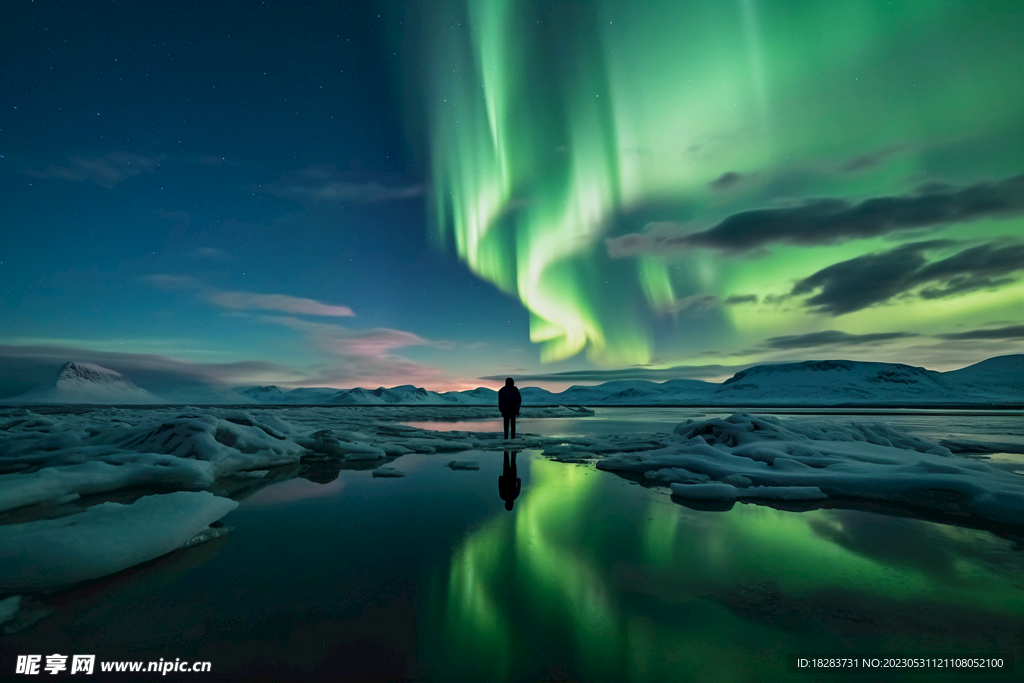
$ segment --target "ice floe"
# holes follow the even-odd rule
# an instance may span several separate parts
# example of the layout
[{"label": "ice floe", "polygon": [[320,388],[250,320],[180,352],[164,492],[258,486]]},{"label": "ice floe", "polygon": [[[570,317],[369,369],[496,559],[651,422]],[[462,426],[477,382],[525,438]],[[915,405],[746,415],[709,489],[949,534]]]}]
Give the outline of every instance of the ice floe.
[{"label": "ice floe", "polygon": [[0,600],[0,625],[14,618],[20,610],[21,604],[21,595],[14,595],[7,598]]},{"label": "ice floe", "polygon": [[[494,419],[494,408],[466,406],[400,406],[240,408],[159,406],[151,408],[0,408],[0,594],[45,590],[104,575],[224,533],[227,527],[209,526],[255,490],[298,476],[320,484],[336,480],[341,469],[368,469],[377,478],[405,476],[394,460],[429,453],[451,453],[450,469],[480,469],[479,461],[458,460],[459,452],[535,449],[562,462],[597,462],[597,467],[663,487],[679,501],[788,503],[794,509],[814,504],[843,505],[843,501],[880,501],[986,523],[1024,527],[1024,478],[975,454],[1003,445],[950,440],[945,445],[894,429],[882,422],[861,423],[811,417],[786,419],[740,413],[726,418],[684,422],[669,433],[552,437],[526,433],[507,441],[499,431],[427,431],[402,422]],[[572,409],[549,408],[540,413],[552,417],[586,414]]]},{"label": "ice floe", "polygon": [[146,496],[129,505],[109,502],[91,507],[75,515],[20,524],[0,525],[0,593],[57,589],[85,580],[101,577],[166,554],[190,542],[211,523],[219,519],[237,506],[238,502],[207,492],[183,492]]},{"label": "ice floe", "polygon": [[466,460],[452,460],[447,463],[446,466],[453,470],[480,470],[480,465],[478,461]]},{"label": "ice floe", "polygon": [[903,503],[961,515],[973,515],[1003,524],[1024,525],[1024,479],[985,463],[957,457],[940,445],[898,431],[882,423],[840,425],[811,419],[783,421],[773,417],[735,414],[727,418],[680,424],[661,448],[636,453],[612,455],[597,463],[599,469],[636,473],[648,478],[648,472],[659,472],[657,481],[669,484],[674,495],[696,499],[760,498],[790,500],[810,500],[826,497],[842,497]]},{"label": "ice floe", "polygon": [[12,596],[3,601],[7,603],[14,604],[17,608],[14,614],[9,615],[6,620],[0,619],[4,635],[10,635],[15,634],[27,629],[54,613],[55,609],[37,598],[29,596]]},{"label": "ice floe", "polygon": [[758,486],[742,488],[726,483],[678,483],[672,482],[670,486],[671,491],[676,495],[687,498],[705,500],[725,500],[738,498],[759,499],[795,500],[817,500],[829,498],[818,487],[806,486]]},{"label": "ice floe", "polygon": [[371,471],[372,477],[396,478],[405,477],[407,473],[391,466],[382,466]]}]

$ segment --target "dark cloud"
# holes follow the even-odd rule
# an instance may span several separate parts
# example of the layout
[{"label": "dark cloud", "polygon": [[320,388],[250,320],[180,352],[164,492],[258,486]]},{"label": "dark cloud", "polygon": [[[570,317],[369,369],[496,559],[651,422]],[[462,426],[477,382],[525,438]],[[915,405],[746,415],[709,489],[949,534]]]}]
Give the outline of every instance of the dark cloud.
[{"label": "dark cloud", "polygon": [[743,176],[736,172],[730,171],[723,174],[708,184],[712,189],[720,191],[728,189],[734,186],[742,180]]},{"label": "dark cloud", "polygon": [[[589,370],[539,374],[522,374],[514,376],[517,382],[537,381],[546,382],[604,382],[620,380],[647,380],[661,382],[676,379],[695,379],[702,380],[730,375],[753,366],[755,364],[745,364],[732,366],[715,365],[695,366],[680,366],[664,369],[655,369],[644,367],[635,367],[612,370]],[[503,381],[508,375],[497,375],[477,378],[482,380]]]},{"label": "dark cloud", "polygon": [[887,300],[907,289],[912,275],[926,265],[925,250],[950,245],[949,241],[940,243],[930,242],[908,244],[884,253],[865,255],[829,266],[798,282],[790,292],[794,297],[820,290],[818,294],[806,300],[804,305],[835,316],[856,311]]},{"label": "dark cloud", "polygon": [[717,306],[721,303],[720,299],[714,295],[694,295],[678,299],[659,309],[667,312],[678,313],[699,313],[708,310]]},{"label": "dark cloud", "polygon": [[80,182],[90,180],[106,188],[113,188],[119,183],[143,173],[153,173],[165,156],[147,157],[125,152],[115,152],[100,158],[71,157],[69,166],[50,166],[44,171],[29,170],[28,173],[34,177],[51,177]]},{"label": "dark cloud", "polygon": [[724,305],[736,305],[750,303],[756,303],[759,298],[755,295],[735,295],[723,300],[716,295],[704,294],[698,294],[677,299],[669,303],[658,306],[656,310],[666,313],[683,313],[696,314]]},{"label": "dark cloud", "polygon": [[632,233],[616,238],[609,238],[605,240],[606,245],[608,252],[609,258],[624,258],[654,251],[656,240],[647,235]]},{"label": "dark cloud", "polygon": [[195,363],[156,354],[146,354],[98,351],[74,347],[35,345],[0,345],[0,375],[15,377],[28,385],[45,385],[55,380],[60,366],[69,361],[94,363],[122,373],[140,387],[156,392],[163,388],[178,388],[188,386],[236,386],[262,383],[271,378],[292,379],[297,377],[295,370],[286,366],[260,361],[246,361],[230,363]]},{"label": "dark cloud", "polygon": [[927,251],[954,245],[948,239],[907,244],[886,252],[866,255],[832,265],[798,282],[790,293],[794,297],[819,292],[804,301],[804,305],[833,316],[842,315],[884,302],[898,295],[912,295],[912,290],[925,285],[916,295],[926,299],[946,297],[997,286],[1013,281],[1012,274],[1024,269],[1024,245],[993,243],[967,249],[947,258],[929,264],[925,256]]},{"label": "dark cloud", "polygon": [[830,330],[799,335],[792,335],[773,337],[764,341],[762,346],[773,349],[791,349],[838,345],[854,345],[875,344],[895,339],[920,336],[914,333],[902,332],[863,334],[851,334],[835,330]]},{"label": "dark cloud", "polygon": [[701,247],[736,253],[757,250],[771,244],[824,245],[851,239],[871,238],[896,232],[987,218],[1004,218],[1024,213],[1024,174],[999,181],[981,182],[962,188],[934,183],[920,188],[914,193],[900,196],[872,198],[856,203],[836,198],[813,199],[794,206],[746,211],[731,215],[710,229],[685,235],[686,225],[658,223],[656,229],[649,227],[648,234],[629,234],[606,241],[610,258],[614,258],[677,249]]},{"label": "dark cloud", "polygon": [[941,339],[952,340],[990,340],[1019,339],[1024,338],[1024,325],[1013,325],[1000,328],[975,330],[958,333],[937,334],[935,336]]},{"label": "dark cloud", "polygon": [[972,291],[1000,286],[1012,282],[1015,278],[1007,276],[1024,268],[1024,245],[1010,245],[986,244],[966,250],[943,260],[930,264],[914,276],[915,284],[922,284],[935,281],[941,281],[939,285],[924,288],[920,293],[923,298],[930,299],[941,298]]},{"label": "dark cloud", "polygon": [[390,386],[414,382],[420,385],[439,382],[441,375],[437,369],[410,361],[391,352],[396,348],[432,343],[411,333],[389,329],[353,330],[290,318],[266,316],[262,321],[284,325],[305,333],[314,346],[327,353],[331,361],[324,365],[306,369],[261,361],[245,361],[229,363],[196,363],[162,355],[100,351],[68,346],[30,345],[0,345],[0,398],[9,398],[41,385],[48,386],[56,379],[60,366],[69,361],[94,363],[121,373],[138,385],[160,396],[174,394],[204,387],[223,388],[269,384],[285,387],[314,386],[353,386],[383,382]]},{"label": "dark cloud", "polygon": [[944,298],[983,289],[995,289],[1013,282],[1017,279],[1013,277],[996,278],[976,277],[969,275],[964,275],[950,280],[943,285],[925,288],[918,292],[922,299],[930,299]]},{"label": "dark cloud", "polygon": [[1004,217],[1024,213],[1024,174],[996,182],[983,182],[961,189],[930,187],[917,194],[894,197],[871,198],[856,205],[842,199],[827,198],[813,200],[797,207],[751,211],[734,214],[709,230],[686,237],[685,243],[690,246],[702,246],[731,251],[745,251],[777,242],[805,245],[827,244],[845,239],[873,237],[900,230],[967,221],[987,217]]}]

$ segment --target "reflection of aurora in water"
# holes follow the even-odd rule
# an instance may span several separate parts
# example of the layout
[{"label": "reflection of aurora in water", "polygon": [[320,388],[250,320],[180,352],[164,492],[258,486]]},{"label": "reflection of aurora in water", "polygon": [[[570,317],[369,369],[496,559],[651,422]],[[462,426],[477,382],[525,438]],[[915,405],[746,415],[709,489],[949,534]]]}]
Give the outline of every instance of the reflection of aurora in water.
[{"label": "reflection of aurora in water", "polygon": [[[921,652],[931,647],[1006,653],[1006,643],[1019,643],[1020,634],[1006,631],[1001,650],[994,632],[1024,615],[1020,563],[1005,542],[980,532],[918,522],[896,523],[870,515],[822,510],[797,514],[743,504],[726,513],[692,511],[591,469],[521,457],[521,468],[529,461],[529,480],[513,514],[496,515],[468,537],[452,554],[444,632],[447,666],[470,677],[497,679],[533,674],[538,662],[561,661],[567,676],[591,680],[668,679],[683,672],[725,680],[768,680],[767,665],[786,678],[780,650]],[[545,641],[572,648],[562,653],[543,651]]]},{"label": "reflection of aurora in water", "polygon": [[[925,2],[604,2],[576,3],[488,0],[429,5],[427,102],[435,211],[441,234],[473,272],[520,299],[531,313],[531,336],[545,361],[564,359],[585,349],[592,360],[605,364],[646,363],[656,356],[759,341],[769,335],[821,328],[798,305],[782,310],[747,305],[713,306],[727,298],[787,294],[795,281],[825,266],[894,246],[890,235],[815,245],[771,244],[754,261],[698,247],[671,254],[649,251],[610,259],[604,239],[670,225],[692,234],[737,213],[815,197],[864,198],[904,194],[926,179],[965,183],[1020,174],[1020,50],[1009,3],[980,12],[968,5]],[[1007,285],[963,297],[872,308],[827,323],[843,331],[862,332],[963,320],[1018,319],[1020,294]],[[981,220],[938,227],[928,239],[1012,236],[1020,221]],[[689,305],[711,305],[681,332],[666,319]],[[703,346],[686,339],[699,331]]]}]

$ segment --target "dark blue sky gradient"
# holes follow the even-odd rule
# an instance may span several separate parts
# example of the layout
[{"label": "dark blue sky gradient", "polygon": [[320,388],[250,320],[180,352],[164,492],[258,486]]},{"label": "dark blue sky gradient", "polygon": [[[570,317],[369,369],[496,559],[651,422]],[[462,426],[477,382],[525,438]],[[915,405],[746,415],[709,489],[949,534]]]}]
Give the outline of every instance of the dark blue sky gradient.
[{"label": "dark blue sky gradient", "polygon": [[[144,279],[159,274],[188,275],[217,290],[286,295],[352,308],[356,317],[322,321],[358,331],[383,328],[410,332],[434,344],[405,347],[405,357],[422,359],[422,374],[408,379],[438,383],[493,371],[490,359],[460,373],[460,362],[476,357],[451,346],[527,345],[526,316],[518,302],[477,279],[442,250],[428,245],[422,152],[408,134],[397,54],[385,45],[386,21],[402,21],[363,3],[16,3],[8,6],[0,48],[2,120],[0,201],[4,205],[3,342],[165,355],[203,364],[258,359],[298,368],[331,366],[332,356],[310,346],[306,333],[259,321],[260,310],[226,311],[182,290],[154,287]],[[367,201],[314,201],[286,190],[311,168],[330,174],[330,181],[358,188],[383,187],[403,196]],[[383,358],[374,359],[382,367],[337,369],[338,381],[399,383]]]}]

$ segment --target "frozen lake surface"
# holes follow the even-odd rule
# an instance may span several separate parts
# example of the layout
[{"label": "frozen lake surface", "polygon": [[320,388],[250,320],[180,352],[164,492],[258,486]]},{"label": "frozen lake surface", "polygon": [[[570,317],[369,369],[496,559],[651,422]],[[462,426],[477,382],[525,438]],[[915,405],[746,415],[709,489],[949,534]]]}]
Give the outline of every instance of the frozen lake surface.
[{"label": "frozen lake surface", "polygon": [[[0,665],[6,673],[18,654],[96,654],[98,660],[201,660],[211,662],[212,674],[166,675],[165,680],[608,680],[791,681],[805,676],[786,671],[789,653],[963,654],[1014,657],[1019,668],[1024,644],[1024,558],[1018,536],[916,518],[908,509],[877,504],[871,511],[825,501],[771,501],[767,504],[704,505],[672,497],[664,482],[597,470],[593,460],[566,464],[541,455],[542,448],[524,448],[516,458],[521,491],[509,512],[499,490],[499,477],[506,475],[500,439],[493,448],[409,453],[385,459],[403,477],[372,476],[382,461],[330,459],[284,465],[218,482],[240,504],[220,520],[231,533],[69,589],[26,595],[25,603],[49,616],[0,638]],[[1024,444],[1020,413],[920,412],[891,415],[818,414],[813,418],[847,426],[851,421],[880,420],[908,434],[935,442]],[[593,417],[522,419],[519,432],[558,439],[672,432],[681,421],[728,417],[731,412],[682,409],[598,409]],[[439,430],[492,432],[497,421],[420,419],[410,411],[401,422]],[[330,427],[330,409],[271,411],[281,420],[306,432]],[[1012,449],[960,461],[996,464],[1009,476],[1024,469],[1022,456]],[[885,680],[943,680],[948,671],[893,674]],[[878,675],[845,671],[813,680],[879,680]],[[452,469],[452,460],[476,462],[478,469]],[[248,409],[257,418],[271,410]]]}]

